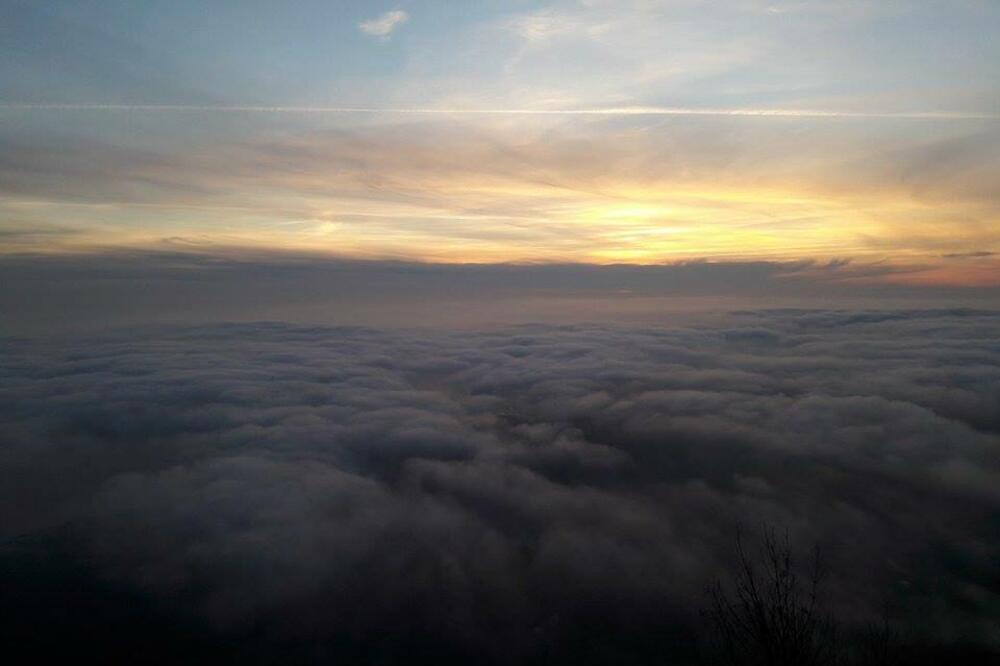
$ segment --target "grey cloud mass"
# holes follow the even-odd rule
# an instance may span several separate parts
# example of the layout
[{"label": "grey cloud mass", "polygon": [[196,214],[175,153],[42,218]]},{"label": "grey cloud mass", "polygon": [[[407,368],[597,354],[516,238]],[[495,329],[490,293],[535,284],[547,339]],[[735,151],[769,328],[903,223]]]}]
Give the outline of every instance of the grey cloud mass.
[{"label": "grey cloud mass", "polygon": [[[824,310],[741,311],[710,323],[669,326],[537,325],[491,330],[438,332],[262,323],[148,328],[139,333],[44,341],[8,338],[0,358],[0,506],[8,593],[5,615],[17,599],[53,596],[73,613],[73,590],[101,589],[96,598],[130,598],[129,632],[167,623],[180,638],[164,650],[222,650],[226,657],[270,663],[643,663],[693,659],[706,586],[730,566],[734,530],[767,522],[785,527],[797,547],[820,543],[830,557],[829,604],[856,624],[871,619],[886,600],[922,637],[996,645],[1000,550],[1000,318],[995,312],[970,310],[828,311]],[[19,578],[19,553],[43,549],[71,584],[57,592],[40,592]],[[239,656],[224,651],[235,643],[249,648]]]},{"label": "grey cloud mass", "polygon": [[0,310],[18,313],[18,317],[0,318],[0,334],[41,336],[87,334],[123,326],[182,325],[270,320],[301,324],[482,328],[531,323],[569,323],[598,321],[675,323],[688,315],[754,307],[810,307],[835,301],[840,307],[881,308],[886,306],[995,308],[1000,302],[1000,289],[994,286],[975,287],[921,286],[884,282],[890,278],[904,279],[926,266],[855,262],[846,259],[830,261],[691,261],[657,265],[515,264],[432,264],[403,261],[360,261],[305,253],[255,252],[179,238],[167,238],[157,251],[115,251],[46,255],[27,252],[0,257]]}]

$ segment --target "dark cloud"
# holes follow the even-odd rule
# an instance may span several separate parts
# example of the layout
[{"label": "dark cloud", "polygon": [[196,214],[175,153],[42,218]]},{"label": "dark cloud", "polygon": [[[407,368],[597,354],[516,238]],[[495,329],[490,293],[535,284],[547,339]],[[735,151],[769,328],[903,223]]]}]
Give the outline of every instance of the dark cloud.
[{"label": "dark cloud", "polygon": [[942,257],[949,259],[974,259],[991,257],[996,255],[998,253],[987,251],[974,251],[976,252],[953,253],[943,254]]},{"label": "dark cloud", "polygon": [[[540,325],[460,332],[258,324],[163,328],[77,340],[7,340],[2,357],[0,475],[4,560],[23,563],[23,549],[40,548],[49,564],[28,581],[71,579],[67,589],[86,589],[88,604],[136,607],[127,631],[172,638],[173,650],[246,658],[226,650],[250,649],[259,661],[552,663],[647,663],[690,658],[705,587],[728,569],[735,526],[768,522],[787,527],[795,545],[822,544],[830,558],[829,604],[852,623],[870,619],[886,598],[924,638],[995,643],[1000,516],[1000,316],[973,310],[845,311],[743,311],[710,323],[669,326]],[[81,599],[17,580],[18,595],[76,607]]]},{"label": "dark cloud", "polygon": [[734,262],[692,261],[658,265],[516,264],[432,264],[402,261],[360,261],[312,254],[201,246],[172,239],[159,251],[143,250],[43,255],[24,253],[0,257],[0,309],[18,314],[0,321],[0,333],[40,335],[78,333],[122,326],[270,320],[331,325],[493,327],[504,324],[615,321],[676,323],[686,313],[781,305],[807,308],[834,300],[842,307],[860,308],[949,306],[994,307],[1000,300],[998,288],[910,286],[876,281],[913,272],[914,267],[834,261],[750,261]]}]

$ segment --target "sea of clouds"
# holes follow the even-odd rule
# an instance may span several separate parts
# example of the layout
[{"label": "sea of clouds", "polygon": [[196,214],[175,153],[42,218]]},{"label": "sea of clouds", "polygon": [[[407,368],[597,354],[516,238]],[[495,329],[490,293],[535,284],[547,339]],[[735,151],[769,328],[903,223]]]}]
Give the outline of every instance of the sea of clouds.
[{"label": "sea of clouds", "polygon": [[[140,331],[68,340],[7,339],[0,358],[0,504],[7,614],[39,594],[47,622],[53,605],[75,610],[82,589],[114,589],[161,624],[253,646],[254,656],[281,653],[286,661],[338,659],[343,663],[525,663],[529,662],[644,663],[656,655],[693,655],[708,585],[732,570],[734,534],[774,524],[802,554],[818,543],[827,565],[824,605],[848,624],[872,620],[886,602],[907,630],[946,641],[1000,642],[1000,313],[970,310],[866,311],[741,311],[710,323],[644,326],[543,325],[472,331],[315,327],[276,323],[144,328]],[[55,555],[25,583],[24,567],[42,551]],[[51,575],[70,582],[45,587]]]}]

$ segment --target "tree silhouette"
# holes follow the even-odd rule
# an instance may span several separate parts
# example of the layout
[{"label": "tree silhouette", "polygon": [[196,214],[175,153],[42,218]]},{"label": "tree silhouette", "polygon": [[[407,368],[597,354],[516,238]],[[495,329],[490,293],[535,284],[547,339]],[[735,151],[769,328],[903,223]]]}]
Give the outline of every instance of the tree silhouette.
[{"label": "tree silhouette", "polygon": [[834,623],[820,610],[820,590],[824,575],[820,550],[815,547],[807,577],[800,576],[786,532],[780,537],[772,527],[763,525],[759,551],[752,554],[746,549],[741,533],[737,532],[736,545],[737,569],[729,586],[717,581],[710,589],[711,604],[707,614],[713,629],[714,654],[721,663],[733,666],[823,666],[837,662],[838,654]]},{"label": "tree silhouette", "polygon": [[883,605],[882,615],[880,621],[869,623],[862,635],[858,645],[858,654],[855,660],[860,666],[896,666],[901,663],[898,651],[899,637],[890,622],[890,607],[887,600]]}]

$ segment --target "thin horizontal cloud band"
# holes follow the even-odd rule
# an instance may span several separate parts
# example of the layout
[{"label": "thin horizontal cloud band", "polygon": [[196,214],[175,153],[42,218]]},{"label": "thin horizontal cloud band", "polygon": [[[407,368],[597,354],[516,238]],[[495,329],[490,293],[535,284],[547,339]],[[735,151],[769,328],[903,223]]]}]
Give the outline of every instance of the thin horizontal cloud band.
[{"label": "thin horizontal cloud band", "polygon": [[157,112],[267,113],[314,114],[358,114],[363,113],[441,115],[473,115],[640,116],[723,116],[748,117],[827,118],[961,120],[1000,120],[1000,113],[935,111],[889,112],[866,112],[772,108],[700,108],[644,106],[554,109],[506,108],[367,107],[315,106],[214,105],[111,104],[1,103],[0,111],[26,111],[43,110],[66,111]]}]

